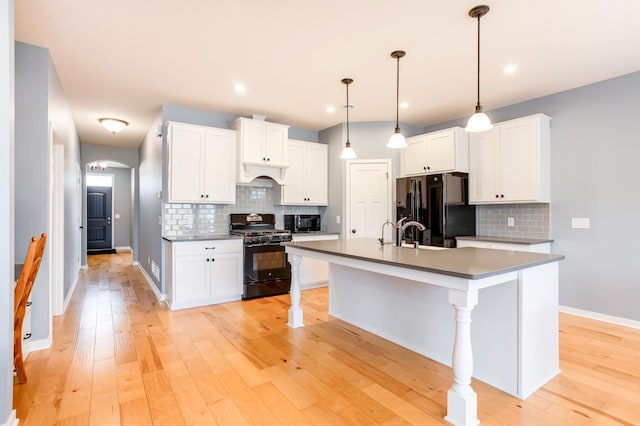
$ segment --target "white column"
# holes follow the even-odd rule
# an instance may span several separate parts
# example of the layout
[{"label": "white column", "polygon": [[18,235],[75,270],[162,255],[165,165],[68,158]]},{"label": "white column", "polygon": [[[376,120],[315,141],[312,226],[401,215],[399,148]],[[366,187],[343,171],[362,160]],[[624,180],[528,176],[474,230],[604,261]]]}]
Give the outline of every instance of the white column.
[{"label": "white column", "polygon": [[447,395],[447,415],[444,419],[457,426],[474,426],[480,423],[477,417],[477,395],[471,387],[471,379],[473,371],[473,357],[471,341],[471,311],[478,301],[478,290],[465,291],[449,289],[449,302],[453,304],[455,311],[456,328],[453,352],[452,365],[454,376],[454,382]]},{"label": "white column", "polygon": [[300,300],[301,294],[299,280],[299,268],[302,261],[302,256],[289,254],[289,259],[291,266],[291,285],[290,290],[291,306],[288,311],[288,326],[294,328],[303,327],[303,312],[300,306]]}]

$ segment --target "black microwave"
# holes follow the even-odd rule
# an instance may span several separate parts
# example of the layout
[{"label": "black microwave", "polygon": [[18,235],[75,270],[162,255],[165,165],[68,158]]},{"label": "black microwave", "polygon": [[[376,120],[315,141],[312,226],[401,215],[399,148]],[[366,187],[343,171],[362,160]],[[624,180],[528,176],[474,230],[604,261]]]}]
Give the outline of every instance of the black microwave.
[{"label": "black microwave", "polygon": [[320,231],[321,225],[321,219],[319,214],[295,214],[293,215],[284,215],[284,228],[293,232],[313,232]]}]

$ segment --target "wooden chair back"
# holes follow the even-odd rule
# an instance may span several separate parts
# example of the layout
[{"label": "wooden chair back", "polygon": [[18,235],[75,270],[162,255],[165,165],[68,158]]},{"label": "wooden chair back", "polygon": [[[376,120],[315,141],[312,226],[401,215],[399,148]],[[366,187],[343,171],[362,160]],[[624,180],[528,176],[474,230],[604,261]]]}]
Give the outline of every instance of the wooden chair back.
[{"label": "wooden chair back", "polygon": [[23,360],[22,343],[23,338],[22,329],[28,300],[36,278],[43,256],[46,240],[46,235],[44,232],[39,239],[33,236],[27,250],[23,267],[15,287],[14,294],[14,364],[18,380],[18,383],[25,383],[27,378]]}]

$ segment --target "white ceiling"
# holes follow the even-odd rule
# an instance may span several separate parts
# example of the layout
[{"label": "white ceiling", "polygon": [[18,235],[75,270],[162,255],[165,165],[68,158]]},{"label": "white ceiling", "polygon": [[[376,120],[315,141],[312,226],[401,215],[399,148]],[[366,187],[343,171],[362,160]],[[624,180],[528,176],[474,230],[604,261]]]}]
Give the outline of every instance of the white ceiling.
[{"label": "white ceiling", "polygon": [[[164,103],[249,117],[253,113],[267,116],[267,120],[318,131],[345,121],[345,86],[339,81],[346,76],[355,79],[350,88],[350,121],[395,121],[396,63],[389,54],[396,49],[408,52],[400,63],[400,100],[410,104],[400,111],[400,122],[424,126],[472,114],[476,99],[476,21],[468,16],[468,10],[482,0],[323,0],[15,0],[15,40],[49,48],[82,142],[137,147]],[[481,98],[485,111],[640,70],[640,0],[489,0],[490,11],[481,21],[482,64]],[[114,116],[132,123],[124,132],[113,136],[99,126],[98,117]],[[505,75],[501,68],[512,63],[519,67],[515,74]],[[240,81],[248,88],[243,95],[234,92],[233,86]],[[328,104],[337,107],[334,113],[325,112]]]}]

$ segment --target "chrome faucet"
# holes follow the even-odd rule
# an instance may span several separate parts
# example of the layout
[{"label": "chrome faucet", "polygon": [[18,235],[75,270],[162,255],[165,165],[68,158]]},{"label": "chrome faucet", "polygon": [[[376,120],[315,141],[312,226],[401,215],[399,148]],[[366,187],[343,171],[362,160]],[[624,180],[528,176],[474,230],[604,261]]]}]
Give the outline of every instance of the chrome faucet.
[{"label": "chrome faucet", "polygon": [[390,225],[394,228],[396,228],[396,225],[388,220],[382,225],[381,234],[381,238],[379,238],[379,241],[381,245],[384,245],[385,243],[384,233],[385,227],[386,225]]},{"label": "chrome faucet", "polygon": [[403,233],[402,226],[403,222],[407,220],[407,218],[405,217],[401,217],[397,222],[395,226],[397,230],[396,245],[397,246],[401,246],[401,242],[403,238]]},{"label": "chrome faucet", "polygon": [[404,218],[399,221],[398,222],[398,236],[396,244],[398,246],[402,246],[402,242],[404,238],[404,233],[407,228],[412,226],[416,226],[420,231],[422,231],[426,230],[426,227],[422,224],[416,221],[411,221],[401,224],[407,218]]}]

